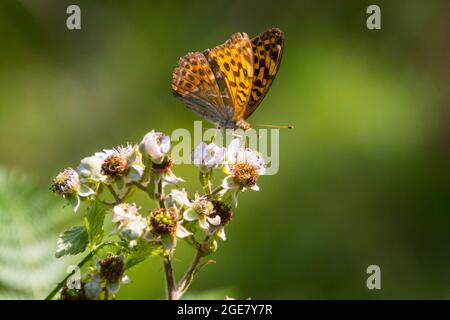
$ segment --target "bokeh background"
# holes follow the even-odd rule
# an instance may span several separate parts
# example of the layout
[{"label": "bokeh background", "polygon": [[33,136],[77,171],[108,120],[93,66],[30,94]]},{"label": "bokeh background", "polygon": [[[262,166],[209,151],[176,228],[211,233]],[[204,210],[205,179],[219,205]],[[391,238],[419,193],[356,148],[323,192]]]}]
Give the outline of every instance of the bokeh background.
[{"label": "bokeh background", "polygon": [[[295,124],[296,128],[280,132],[280,172],[260,179],[261,192],[245,194],[227,231],[228,239],[212,258],[218,262],[204,269],[193,283],[188,298],[222,298],[227,295],[237,298],[298,299],[379,298],[450,298],[450,69],[450,25],[448,1],[239,1],[120,1],[2,0],[0,7],[0,298],[42,298],[65,273],[66,266],[82,257],[54,259],[57,234],[81,218],[62,208],[62,200],[48,191],[52,176],[65,166],[76,166],[80,159],[96,151],[130,141],[137,142],[152,128],[168,132],[180,127],[192,129],[196,117],[171,95],[170,87],[171,73],[181,55],[220,44],[236,31],[244,31],[253,36],[269,27],[277,26],[285,32],[285,52],[278,76],[261,107],[251,118],[252,123]],[[159,299],[164,297],[163,273],[160,259],[153,258],[129,271],[133,282],[120,290],[119,299]],[[382,8],[382,30],[372,32],[366,28],[366,7],[374,2]],[[82,12],[82,30],[69,32],[66,27],[66,6],[78,3]],[[382,289],[371,291],[366,288],[366,267],[372,264],[380,265],[382,272]],[[188,188],[198,188],[195,170],[187,166],[176,169],[178,174],[188,178]],[[175,265],[180,274],[193,255],[190,248],[182,247]]]}]

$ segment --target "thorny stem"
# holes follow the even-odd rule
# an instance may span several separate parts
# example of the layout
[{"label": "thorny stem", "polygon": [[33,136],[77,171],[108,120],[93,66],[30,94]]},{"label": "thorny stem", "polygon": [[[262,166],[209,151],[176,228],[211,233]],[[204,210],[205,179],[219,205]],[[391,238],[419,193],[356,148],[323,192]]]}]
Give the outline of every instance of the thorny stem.
[{"label": "thorny stem", "polygon": [[[75,268],[71,273],[66,276],[63,280],[59,282],[53,290],[49,293],[45,299],[46,300],[51,300],[61,289],[66,283],[69,278],[76,272]],[[99,245],[87,255],[86,256],[77,266],[80,269],[96,254],[98,250],[99,250],[105,246],[111,245],[115,244],[111,242],[106,242]]]},{"label": "thorny stem", "polygon": [[[178,296],[176,288],[176,281],[174,277],[172,262],[172,255],[170,251],[163,259],[167,291],[167,300],[177,300]],[[162,180],[161,178],[158,183],[157,189],[158,203],[160,208],[165,208]]]},{"label": "thorny stem", "polygon": [[116,198],[114,195],[115,194],[117,195],[113,189],[111,193],[113,194],[113,195],[116,201],[114,202],[99,201],[103,204],[107,206],[115,206],[122,203],[128,198],[131,193],[132,189],[132,187],[129,187],[124,195],[121,197]]},{"label": "thorny stem", "polygon": [[[178,298],[181,298],[184,293],[186,292],[190,285],[192,281],[195,274],[198,270],[201,265],[200,264],[202,258],[204,254],[203,249],[203,245],[199,245],[197,249],[197,252],[189,268],[186,272],[183,277],[178,284],[176,289]],[[207,236],[202,244],[206,244],[209,240],[210,236]]]},{"label": "thorny stem", "polygon": [[212,171],[205,173],[201,171],[200,172],[200,181],[202,185],[205,192],[208,196],[211,195],[212,191],[212,187],[211,180]]},{"label": "thorny stem", "polygon": [[171,258],[168,254],[168,256],[164,257],[163,261],[165,274],[167,290],[167,299],[170,300],[178,300],[178,293],[176,289],[176,285],[174,276]]},{"label": "thorny stem", "polygon": [[224,189],[222,186],[219,186],[213,190],[210,194],[210,196],[213,196],[217,194]]},{"label": "thorny stem", "polygon": [[159,207],[162,208],[166,207],[165,206],[164,201],[164,195],[162,183],[162,178],[161,178],[158,183],[158,191],[157,191]]}]

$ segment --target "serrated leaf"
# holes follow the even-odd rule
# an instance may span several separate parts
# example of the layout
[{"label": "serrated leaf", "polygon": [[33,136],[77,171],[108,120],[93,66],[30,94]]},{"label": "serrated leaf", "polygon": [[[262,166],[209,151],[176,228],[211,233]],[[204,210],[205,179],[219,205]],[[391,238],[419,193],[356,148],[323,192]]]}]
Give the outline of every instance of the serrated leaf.
[{"label": "serrated leaf", "polygon": [[126,258],[126,268],[128,269],[143,261],[150,256],[159,255],[162,251],[162,247],[154,244],[150,244],[149,242],[141,240],[132,248]]},{"label": "serrated leaf", "polygon": [[88,235],[85,226],[76,226],[66,230],[61,234],[59,236],[57,244],[57,248],[55,253],[56,259],[66,255],[74,255],[82,252],[85,250],[88,243]]},{"label": "serrated leaf", "polygon": [[88,235],[88,240],[91,247],[94,247],[97,243],[101,241],[103,236],[103,226],[104,218],[106,214],[106,208],[102,204],[95,200],[88,209],[86,213],[84,218],[86,230]]}]

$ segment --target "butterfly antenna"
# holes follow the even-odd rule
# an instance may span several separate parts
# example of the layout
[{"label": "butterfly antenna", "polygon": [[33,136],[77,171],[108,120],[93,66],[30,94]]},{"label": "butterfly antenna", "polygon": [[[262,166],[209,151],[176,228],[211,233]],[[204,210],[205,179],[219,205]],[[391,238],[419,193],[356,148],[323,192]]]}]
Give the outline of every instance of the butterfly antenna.
[{"label": "butterfly antenna", "polygon": [[257,124],[254,126],[261,127],[271,128],[284,129],[293,129],[294,127],[294,125],[273,125],[261,124]]}]

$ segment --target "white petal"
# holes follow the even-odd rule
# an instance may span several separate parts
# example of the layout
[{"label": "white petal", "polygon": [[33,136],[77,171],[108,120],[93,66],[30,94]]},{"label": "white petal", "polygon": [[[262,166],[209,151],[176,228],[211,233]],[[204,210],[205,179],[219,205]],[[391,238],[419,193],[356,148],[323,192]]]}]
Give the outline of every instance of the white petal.
[{"label": "white petal", "polygon": [[259,186],[255,184],[255,185],[251,187],[251,190],[255,191],[259,191],[261,189],[258,187]]},{"label": "white petal", "polygon": [[209,217],[207,218],[208,222],[215,226],[216,226],[220,225],[221,221],[221,219],[219,215],[217,215],[213,218]]},{"label": "white petal", "polygon": [[128,275],[124,275],[121,280],[122,283],[124,284],[128,284],[132,281],[131,280]]},{"label": "white petal", "polygon": [[100,283],[96,281],[92,281],[87,283],[84,285],[84,291],[86,295],[88,298],[93,300],[98,299],[102,289]]},{"label": "white petal", "polygon": [[232,176],[227,176],[223,181],[221,186],[225,189],[233,189],[237,187],[237,185],[235,184]]},{"label": "white petal", "polygon": [[198,220],[199,216],[197,212],[191,208],[187,208],[183,213],[183,216],[184,220],[189,221],[193,221]]},{"label": "white petal", "polygon": [[172,189],[169,195],[169,196],[172,200],[174,202],[179,206],[181,207],[184,206],[189,207],[191,204],[188,198],[188,196],[185,190],[184,189],[180,190],[176,189]]},{"label": "white petal", "polygon": [[113,294],[113,295],[117,295],[116,294],[118,291],[120,287],[120,283],[118,282],[114,283],[108,283],[106,286],[109,292]]},{"label": "white petal", "polygon": [[234,193],[233,191],[232,198],[235,208],[236,207],[238,206],[238,196],[240,191],[238,188]]},{"label": "white petal", "polygon": [[75,214],[78,210],[80,205],[80,199],[78,195],[76,194],[75,194],[68,196],[67,199],[69,203],[72,207]]},{"label": "white petal", "polygon": [[82,197],[86,197],[95,194],[95,191],[90,188],[87,186],[82,184],[80,187],[80,190],[78,191],[78,195]]},{"label": "white petal", "polygon": [[144,168],[140,166],[136,165],[132,165],[134,166],[131,166],[129,172],[127,176],[127,182],[133,182],[140,181],[142,177],[144,170]]},{"label": "white petal", "polygon": [[219,228],[218,228],[216,232],[217,232],[217,236],[223,240],[224,240],[225,242],[226,238],[225,232],[223,227]]},{"label": "white petal", "polygon": [[206,218],[201,218],[203,219],[199,219],[199,225],[202,229],[207,230],[209,229],[209,225]]},{"label": "white petal", "polygon": [[204,160],[206,153],[206,149],[207,145],[203,142],[201,142],[201,143],[197,145],[193,151],[193,164],[197,166],[200,166],[204,164]]},{"label": "white petal", "polygon": [[144,234],[143,239],[149,241],[149,242],[153,242],[153,241],[157,240],[157,236],[156,238],[155,235],[150,231],[148,231]]},{"label": "white petal", "polygon": [[161,237],[161,240],[164,246],[167,250],[169,250],[173,249],[176,245],[176,240],[177,240],[175,236],[170,235],[166,235]]},{"label": "white petal", "polygon": [[184,238],[191,235],[193,234],[190,232],[180,224],[177,225],[176,236],[179,238]]}]

